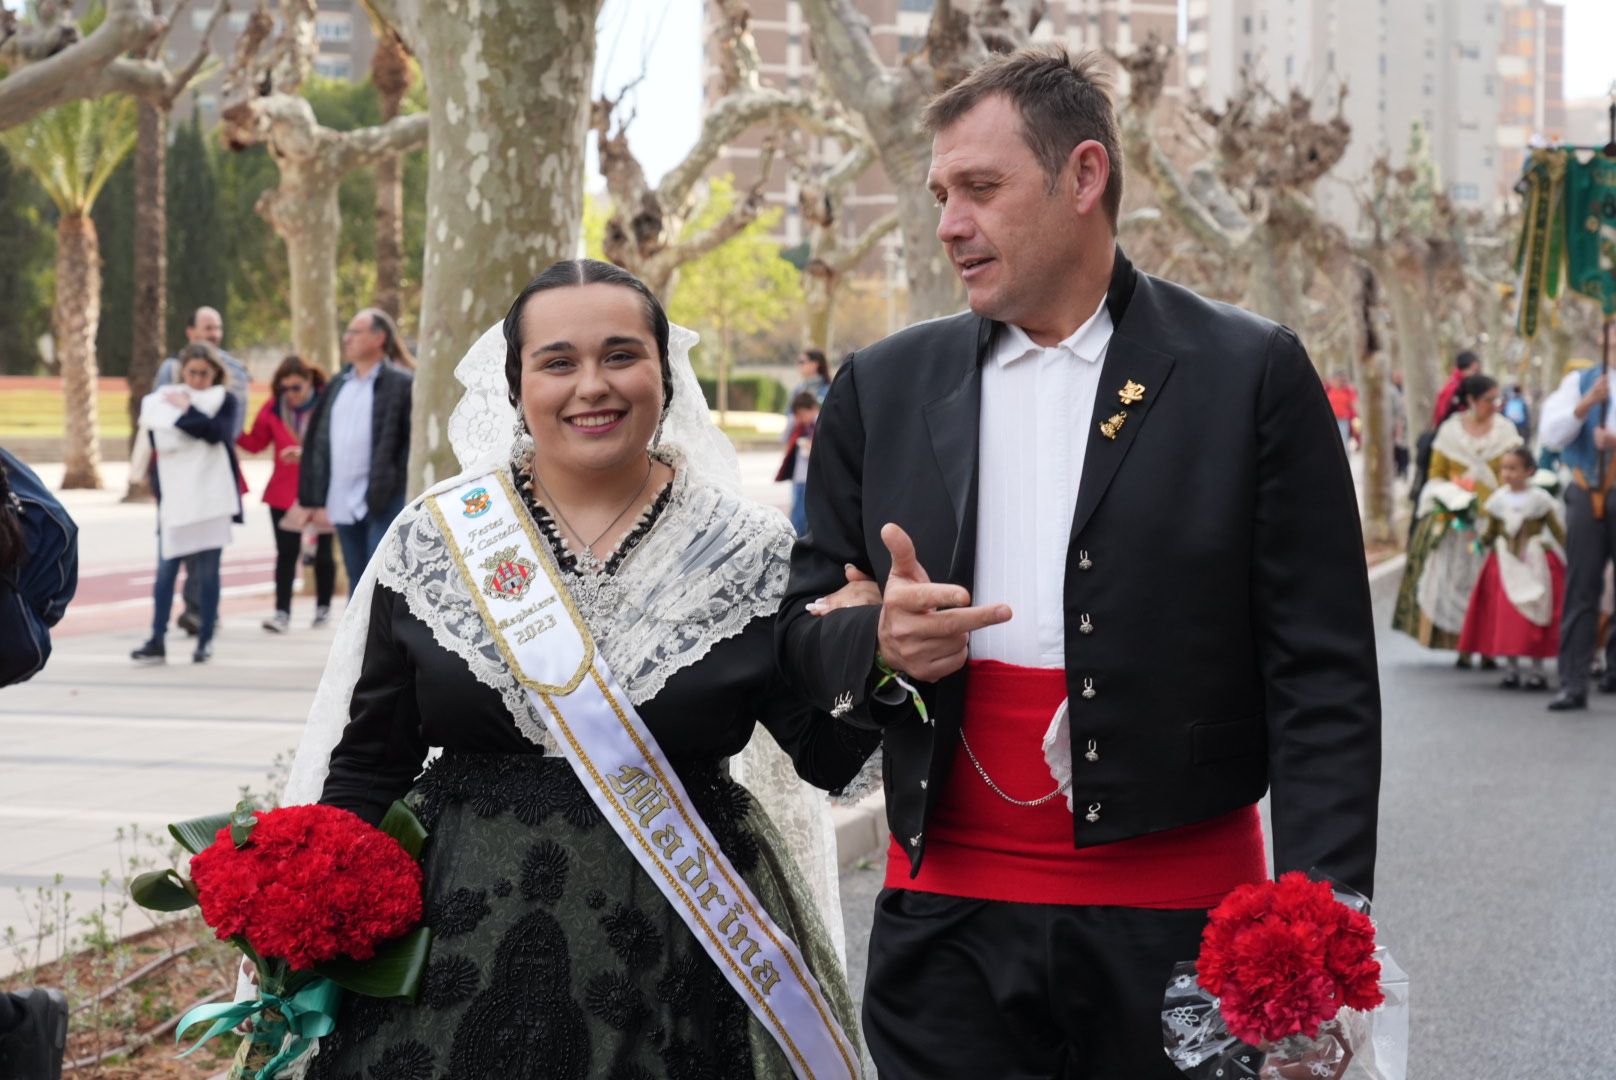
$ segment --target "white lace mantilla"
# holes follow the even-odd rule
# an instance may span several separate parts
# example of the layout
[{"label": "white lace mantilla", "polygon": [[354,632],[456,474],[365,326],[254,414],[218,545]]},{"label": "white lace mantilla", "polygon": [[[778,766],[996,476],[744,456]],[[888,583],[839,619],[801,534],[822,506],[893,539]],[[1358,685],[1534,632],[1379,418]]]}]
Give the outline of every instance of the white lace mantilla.
[{"label": "white lace mantilla", "polygon": [[[694,480],[682,469],[675,476],[666,507],[639,544],[627,554],[613,576],[624,602],[599,610],[581,609],[601,652],[630,700],[638,707],[656,696],[671,676],[704,658],[714,645],[741,632],[754,618],[775,613],[787,581],[792,534],[783,516],[720,489]],[[506,664],[429,511],[419,503],[406,509],[378,553],[378,581],[403,596],[411,612],[431,629],[438,644],[462,659],[477,680],[498,692],[523,734],[551,752],[556,749],[527,695]],[[540,544],[540,557],[551,558],[547,545]]]}]

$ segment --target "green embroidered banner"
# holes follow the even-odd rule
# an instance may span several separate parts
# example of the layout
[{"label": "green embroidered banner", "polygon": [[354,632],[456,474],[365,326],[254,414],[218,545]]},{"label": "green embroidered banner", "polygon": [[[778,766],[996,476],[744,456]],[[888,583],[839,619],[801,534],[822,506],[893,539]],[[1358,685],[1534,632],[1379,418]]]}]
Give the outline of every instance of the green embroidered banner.
[{"label": "green embroidered banner", "polygon": [[1573,155],[1568,155],[1565,177],[1567,283],[1572,290],[1599,302],[1606,317],[1616,315],[1616,160],[1597,155],[1581,162]]}]

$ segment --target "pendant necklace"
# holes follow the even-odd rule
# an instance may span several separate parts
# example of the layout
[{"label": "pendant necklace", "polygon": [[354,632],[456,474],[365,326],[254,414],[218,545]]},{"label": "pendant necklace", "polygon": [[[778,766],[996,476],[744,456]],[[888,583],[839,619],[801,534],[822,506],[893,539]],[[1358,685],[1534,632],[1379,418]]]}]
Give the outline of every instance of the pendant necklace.
[{"label": "pendant necklace", "polygon": [[605,528],[593,541],[585,543],[581,534],[566,520],[557,502],[546,489],[536,470],[533,470],[533,477],[545,499],[558,521],[575,539],[584,544],[583,550],[573,554],[583,579],[597,578],[604,573],[606,563],[594,554],[593,549],[640,499],[649,483],[654,469],[654,461],[648,457],[646,474],[638,490]]}]

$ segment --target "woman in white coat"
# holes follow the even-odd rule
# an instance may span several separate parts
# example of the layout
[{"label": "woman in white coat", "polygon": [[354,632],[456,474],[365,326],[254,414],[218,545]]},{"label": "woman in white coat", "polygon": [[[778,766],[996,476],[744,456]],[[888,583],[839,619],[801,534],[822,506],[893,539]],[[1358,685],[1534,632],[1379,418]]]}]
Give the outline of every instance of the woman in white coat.
[{"label": "woman in white coat", "polygon": [[151,664],[166,662],[165,635],[182,558],[196,554],[191,572],[198,574],[202,606],[193,662],[204,663],[211,657],[211,642],[217,622],[220,593],[220,555],[231,539],[232,523],[242,521],[238,468],[232,440],[237,402],[226,390],[226,371],[215,347],[198,341],[180,352],[180,384],[159,389],[143,400],[132,468],[147,469],[158,506],[160,557],[155,585],[152,637],[130,656],[136,663]]}]

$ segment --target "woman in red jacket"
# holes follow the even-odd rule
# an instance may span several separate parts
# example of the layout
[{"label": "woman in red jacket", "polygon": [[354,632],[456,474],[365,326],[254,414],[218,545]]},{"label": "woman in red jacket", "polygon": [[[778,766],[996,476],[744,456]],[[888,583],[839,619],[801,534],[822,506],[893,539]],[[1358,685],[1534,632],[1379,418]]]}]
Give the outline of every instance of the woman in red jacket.
[{"label": "woman in red jacket", "polygon": [[[282,634],[289,627],[291,592],[301,550],[306,512],[296,506],[303,436],[326,377],[323,371],[294,355],[286,357],[273,374],[271,397],[259,411],[250,429],[238,437],[237,446],[252,454],[273,446],[275,457],[273,472],[263,496],[270,512],[277,553],[275,573],[276,610],[262,625],[265,630]],[[315,557],[316,585],[316,609],[313,625],[317,627],[328,621],[335,576],[332,534],[324,531],[318,536]],[[291,528],[281,524],[292,511]]]}]

